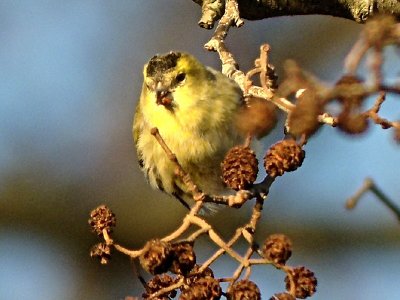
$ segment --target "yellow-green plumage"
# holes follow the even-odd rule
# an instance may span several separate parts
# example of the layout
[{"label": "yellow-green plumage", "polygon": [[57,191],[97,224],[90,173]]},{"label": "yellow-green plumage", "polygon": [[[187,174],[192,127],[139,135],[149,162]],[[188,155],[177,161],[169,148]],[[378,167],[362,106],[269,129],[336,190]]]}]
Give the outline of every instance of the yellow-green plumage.
[{"label": "yellow-green plumage", "polygon": [[144,83],[134,119],[133,134],[140,164],[151,185],[160,189],[185,201],[192,198],[185,186],[174,173],[174,166],[169,160],[162,148],[151,134],[151,129],[157,127],[165,142],[176,156],[180,164],[190,175],[199,188],[208,194],[220,194],[226,191],[220,176],[220,164],[228,150],[233,146],[242,142],[242,137],[236,132],[234,124],[237,110],[243,105],[242,92],[236,83],[221,73],[203,65],[191,55],[179,52],[171,52],[165,55],[153,57],[144,67]]}]

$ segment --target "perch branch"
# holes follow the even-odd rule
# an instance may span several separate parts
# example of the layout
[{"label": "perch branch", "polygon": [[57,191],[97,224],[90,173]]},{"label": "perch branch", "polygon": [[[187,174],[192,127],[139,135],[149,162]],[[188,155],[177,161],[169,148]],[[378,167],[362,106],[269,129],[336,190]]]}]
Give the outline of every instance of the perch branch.
[{"label": "perch branch", "polygon": [[[400,15],[400,6],[398,1],[394,0],[371,1],[359,0],[322,0],[317,2],[313,0],[293,0],[289,1],[285,0],[237,0],[241,18],[251,20],[257,20],[280,16],[307,15],[326,15],[348,19],[359,23],[363,23],[374,15],[379,14],[393,14],[398,20]],[[220,17],[225,8],[225,2],[229,0],[209,1],[211,0],[192,0],[202,6],[203,15],[201,20],[205,19],[209,22],[199,22],[200,26],[208,29],[212,27],[214,23]],[[205,7],[214,12],[211,18],[206,15]]]}]

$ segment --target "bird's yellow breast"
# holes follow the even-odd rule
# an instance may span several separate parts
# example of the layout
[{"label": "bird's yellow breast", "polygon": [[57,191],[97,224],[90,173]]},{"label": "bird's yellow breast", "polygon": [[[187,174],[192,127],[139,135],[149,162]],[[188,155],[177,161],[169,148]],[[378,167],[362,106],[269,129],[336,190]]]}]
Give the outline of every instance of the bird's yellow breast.
[{"label": "bird's yellow breast", "polygon": [[[189,56],[182,54],[175,67],[157,75],[164,82],[171,82],[168,92],[172,99],[171,106],[157,104],[157,90],[144,84],[134,127],[136,138],[136,145],[144,166],[144,170],[152,186],[160,188],[160,179],[162,183],[162,189],[168,193],[173,194],[176,190],[176,185],[186,193],[187,189],[176,177],[174,171],[175,167],[155,138],[151,133],[152,128],[157,127],[161,136],[167,145],[176,156],[180,164],[190,175],[196,184],[204,191],[210,193],[217,193],[223,186],[220,177],[220,163],[228,150],[242,141],[242,137],[236,132],[235,125],[236,113],[242,104],[242,94],[239,87],[231,80],[219,72],[205,67]],[[185,81],[176,82],[176,76],[185,72]]]}]

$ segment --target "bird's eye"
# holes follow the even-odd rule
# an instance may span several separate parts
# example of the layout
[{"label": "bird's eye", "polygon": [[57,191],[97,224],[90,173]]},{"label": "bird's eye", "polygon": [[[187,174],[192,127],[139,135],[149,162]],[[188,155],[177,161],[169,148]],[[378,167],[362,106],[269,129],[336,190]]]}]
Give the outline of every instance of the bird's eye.
[{"label": "bird's eye", "polygon": [[176,77],[176,81],[179,82],[181,82],[185,79],[186,75],[185,73],[179,73]]}]

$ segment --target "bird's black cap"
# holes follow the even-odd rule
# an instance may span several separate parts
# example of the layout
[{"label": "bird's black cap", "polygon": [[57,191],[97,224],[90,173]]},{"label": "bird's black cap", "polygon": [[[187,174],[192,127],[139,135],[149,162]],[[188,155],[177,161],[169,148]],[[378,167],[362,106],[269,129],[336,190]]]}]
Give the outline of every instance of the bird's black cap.
[{"label": "bird's black cap", "polygon": [[146,72],[148,76],[153,76],[157,73],[162,73],[166,71],[175,67],[176,67],[178,59],[181,57],[181,53],[177,52],[170,52],[170,53],[163,55],[156,55],[152,57],[148,63],[147,67]]}]

